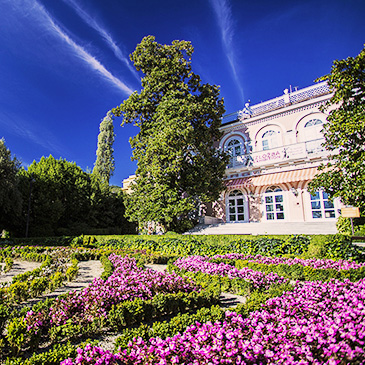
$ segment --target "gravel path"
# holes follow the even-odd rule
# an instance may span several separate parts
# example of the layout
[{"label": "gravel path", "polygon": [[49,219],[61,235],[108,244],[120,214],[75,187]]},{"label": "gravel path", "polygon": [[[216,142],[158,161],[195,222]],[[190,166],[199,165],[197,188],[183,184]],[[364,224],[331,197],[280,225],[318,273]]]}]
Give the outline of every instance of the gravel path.
[{"label": "gravel path", "polygon": [[[64,282],[66,284],[50,293],[47,293],[38,297],[30,299],[23,303],[22,305],[33,305],[38,302],[47,298],[53,298],[65,293],[72,291],[77,291],[82,289],[88,286],[92,282],[94,278],[100,277],[103,271],[103,266],[99,260],[91,260],[87,261],[80,261],[78,264],[79,271],[77,276],[75,280],[71,282]],[[11,282],[13,277],[19,274],[24,272],[31,271],[41,266],[41,263],[15,260],[12,269],[6,273],[1,273],[0,278],[0,282]]]},{"label": "gravel path", "polygon": [[74,281],[70,282],[65,282],[65,285],[55,290],[40,297],[29,300],[28,299],[28,303],[32,305],[41,300],[48,298],[53,298],[65,293],[72,291],[78,291],[88,286],[92,282],[94,278],[99,278],[103,271],[103,266],[99,260],[90,260],[88,261],[80,261],[78,264],[79,269],[77,277]]},{"label": "gravel path", "polygon": [[6,273],[1,272],[0,277],[0,283],[9,282],[11,282],[13,277],[21,273],[23,273],[27,271],[32,271],[40,267],[42,263],[41,262],[37,262],[25,261],[15,260],[11,269]]}]

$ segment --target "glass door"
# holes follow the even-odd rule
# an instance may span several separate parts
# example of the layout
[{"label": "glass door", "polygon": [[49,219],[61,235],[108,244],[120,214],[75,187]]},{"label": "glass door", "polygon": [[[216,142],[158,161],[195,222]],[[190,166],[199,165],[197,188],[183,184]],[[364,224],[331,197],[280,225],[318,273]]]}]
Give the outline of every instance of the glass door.
[{"label": "glass door", "polygon": [[265,217],[267,221],[284,220],[285,217],[284,212],[284,196],[282,190],[278,187],[272,187],[267,189],[264,196],[265,212]]},{"label": "glass door", "polygon": [[247,220],[246,217],[245,210],[246,212],[246,205],[244,197],[241,191],[237,190],[230,192],[228,199],[228,221],[231,222],[243,222]]}]

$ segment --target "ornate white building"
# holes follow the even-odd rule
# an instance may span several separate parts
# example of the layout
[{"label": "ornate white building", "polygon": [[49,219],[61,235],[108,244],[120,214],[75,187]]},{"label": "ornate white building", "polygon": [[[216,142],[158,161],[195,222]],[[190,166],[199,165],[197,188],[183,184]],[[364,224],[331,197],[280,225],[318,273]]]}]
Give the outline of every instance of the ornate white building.
[{"label": "ornate white building", "polygon": [[230,161],[225,173],[226,191],[222,193],[220,200],[209,207],[205,215],[215,217],[224,222],[308,222],[335,221],[339,214],[340,201],[330,202],[326,193],[320,191],[313,195],[309,194],[306,188],[317,172],[317,167],[328,158],[328,152],[321,146],[324,140],[321,131],[328,115],[320,111],[320,107],[332,96],[326,83],[324,82],[293,92],[285,91],[282,96],[251,106],[247,104],[242,111],[224,117],[221,129],[224,134],[218,146],[230,154]]}]

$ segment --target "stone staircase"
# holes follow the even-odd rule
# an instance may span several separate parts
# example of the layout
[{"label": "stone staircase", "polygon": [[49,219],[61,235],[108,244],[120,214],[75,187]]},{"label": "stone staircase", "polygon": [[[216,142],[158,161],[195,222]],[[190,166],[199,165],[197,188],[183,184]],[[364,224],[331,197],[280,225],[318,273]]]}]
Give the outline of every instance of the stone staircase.
[{"label": "stone staircase", "polygon": [[258,235],[301,234],[332,234],[337,233],[336,225],[335,222],[275,222],[271,223],[251,222],[249,223],[229,223],[207,224],[199,224],[184,234],[205,235],[225,235],[229,234],[236,235]]}]

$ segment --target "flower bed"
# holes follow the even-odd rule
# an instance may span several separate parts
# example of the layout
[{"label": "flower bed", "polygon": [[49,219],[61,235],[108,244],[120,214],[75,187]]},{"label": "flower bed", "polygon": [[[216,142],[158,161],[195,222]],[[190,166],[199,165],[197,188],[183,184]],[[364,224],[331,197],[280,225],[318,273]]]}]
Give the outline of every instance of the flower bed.
[{"label": "flower bed", "polygon": [[[186,292],[199,289],[194,285],[190,284],[187,280],[173,274],[155,272],[149,269],[145,270],[137,267],[135,260],[128,257],[123,257],[116,255],[111,255],[109,258],[115,268],[113,274],[105,281],[100,278],[94,279],[91,285],[79,292],[70,292],[65,298],[57,299],[50,309],[48,314],[49,318],[49,326],[58,326],[64,324],[70,319],[79,323],[86,322],[91,322],[96,318],[106,318],[108,310],[115,304],[128,300],[134,300],[135,298],[150,299],[158,293],[174,293],[180,291]],[[28,330],[38,326],[39,320],[33,323],[34,313],[28,313],[26,319],[28,326]]]},{"label": "flower bed", "polygon": [[365,279],[355,283],[348,281],[343,282],[337,281],[325,282],[311,282],[299,283],[294,290],[278,298],[269,299],[262,309],[252,313],[247,319],[233,312],[226,312],[225,321],[201,324],[197,322],[183,333],[165,339],[153,338],[147,342],[138,337],[129,343],[129,349],[113,355],[107,351],[95,349],[91,346],[79,351],[76,360],[68,359],[60,363],[64,365],[83,364],[193,364],[220,364],[224,363],[251,364],[364,364],[365,353],[364,349],[365,339]]},{"label": "flower bed", "polygon": [[209,257],[197,256],[191,256],[186,258],[182,258],[175,261],[173,265],[177,268],[184,271],[196,273],[199,272],[210,275],[214,275],[231,279],[238,279],[250,283],[254,289],[268,289],[272,284],[283,284],[286,280],[275,273],[264,274],[264,273],[247,268],[243,268],[240,270],[228,264],[223,263],[217,263],[209,262]]},{"label": "flower bed", "polygon": [[216,255],[212,257],[212,259],[233,260],[244,260],[250,262],[260,263],[268,265],[277,265],[281,264],[292,265],[299,265],[316,269],[327,269],[342,270],[359,269],[365,267],[365,263],[357,263],[353,261],[341,260],[336,261],[329,259],[306,259],[294,258],[272,257],[268,257],[260,255],[247,255],[236,253],[230,253],[232,254],[220,255]]},{"label": "flower bed", "polygon": [[[184,298],[182,294],[193,292],[197,295],[200,288],[189,280],[174,274],[156,272],[148,269],[144,270],[138,267],[135,259],[127,257],[122,257],[115,254],[108,256],[115,268],[113,273],[107,280],[95,279],[90,286],[79,292],[70,292],[57,298],[48,305],[42,306],[41,310],[29,310],[25,317],[16,318],[8,323],[6,339],[9,344],[9,349],[16,353],[30,346],[37,346],[44,340],[50,340],[54,343],[70,338],[77,338],[81,335],[89,335],[100,333],[106,325],[109,313],[113,313],[113,320],[123,322],[126,318],[138,316],[145,318],[139,311],[143,311],[144,305],[150,310],[153,306],[148,300],[156,297],[156,306],[163,306],[167,299],[173,302],[174,298],[162,298],[161,296],[171,293],[181,293],[175,300],[182,302],[187,301],[193,306],[200,307],[201,303],[196,303],[198,299],[203,303],[209,303],[215,300],[214,296],[204,293],[196,299],[188,297]],[[131,304],[118,307],[119,303]]]}]

